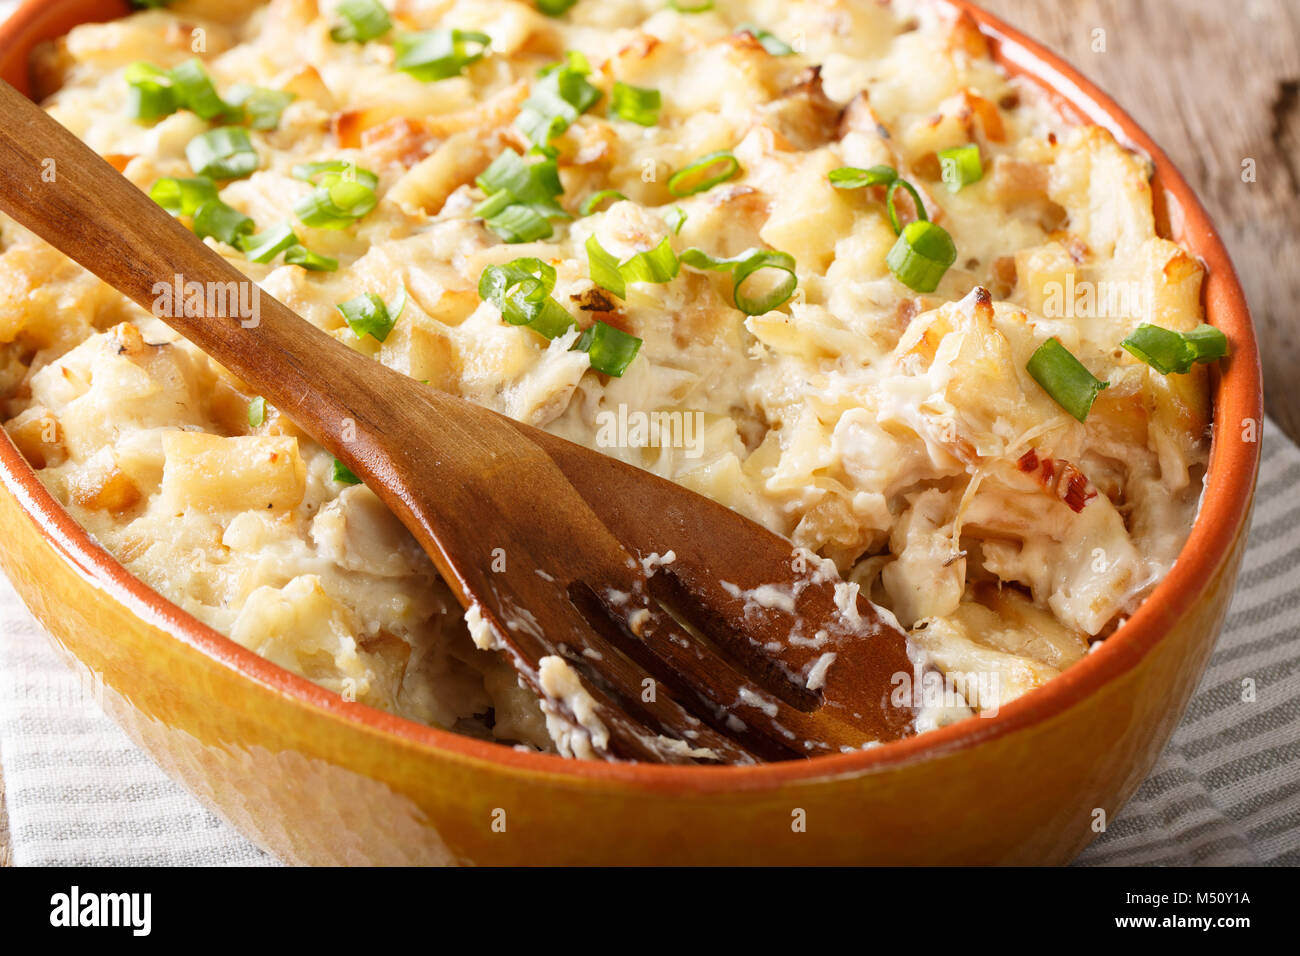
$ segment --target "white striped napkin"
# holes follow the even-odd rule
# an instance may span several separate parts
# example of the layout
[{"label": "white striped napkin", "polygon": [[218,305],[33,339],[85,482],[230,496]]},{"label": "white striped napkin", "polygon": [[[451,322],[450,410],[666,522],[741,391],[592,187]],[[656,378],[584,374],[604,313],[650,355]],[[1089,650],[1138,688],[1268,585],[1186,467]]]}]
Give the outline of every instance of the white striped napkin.
[{"label": "white striped napkin", "polygon": [[[1172,743],[1142,788],[1079,862],[1085,864],[1215,865],[1300,863],[1300,573],[1300,451],[1270,423],[1266,426],[1263,470],[1250,545],[1226,628],[1206,675]],[[0,576],[0,754],[15,864],[261,864],[274,862],[173,783],[100,712],[92,689],[82,688],[49,647],[41,631]],[[1255,681],[1255,701],[1242,701],[1243,680]]]}]

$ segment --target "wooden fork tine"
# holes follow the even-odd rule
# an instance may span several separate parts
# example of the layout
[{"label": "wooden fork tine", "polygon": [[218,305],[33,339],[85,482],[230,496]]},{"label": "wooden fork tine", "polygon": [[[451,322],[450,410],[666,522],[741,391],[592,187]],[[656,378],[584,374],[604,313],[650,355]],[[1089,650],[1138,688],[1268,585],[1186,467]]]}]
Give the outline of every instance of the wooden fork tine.
[{"label": "wooden fork tine", "polygon": [[[560,711],[564,719],[580,730],[587,729],[564,701],[551,696],[541,677],[542,659],[557,656],[567,663],[596,705],[597,716],[610,734],[609,755],[624,759],[676,763],[692,762],[696,759],[655,738],[661,733],[679,739],[692,748],[708,748],[722,761],[745,764],[759,759],[754,753],[708,727],[670,697],[658,695],[648,702],[642,699],[643,672],[622,657],[617,648],[600,634],[556,582],[534,572],[509,583],[510,600],[504,598],[505,589],[490,587],[478,607],[484,623],[491,628],[498,648],[512,656],[516,669],[550,709]],[[522,597],[527,607],[544,608],[545,627],[533,626],[531,620],[521,618],[515,602]],[[593,749],[601,751],[599,743],[593,740]]]},{"label": "wooden fork tine", "polygon": [[[647,475],[611,457],[594,462],[565,441],[529,431],[623,546],[661,564],[657,577],[671,580],[673,593],[664,596],[689,606],[685,613],[733,656],[771,692],[782,679],[790,689],[784,698],[806,705],[811,697],[861,725],[871,739],[886,741],[905,736],[915,726],[913,708],[890,704],[897,675],[913,673],[904,634],[851,586],[821,572],[814,556],[797,554],[789,542],[773,534],[759,532],[753,524],[726,507],[706,499],[693,499],[689,508],[680,507],[676,488],[668,484],[662,500],[646,500]],[[813,695],[806,684],[820,663],[826,673],[826,687]],[[726,541],[745,541],[744,553],[726,549]],[[725,573],[716,565],[716,555],[728,551]],[[827,666],[825,655],[836,655]]]}]

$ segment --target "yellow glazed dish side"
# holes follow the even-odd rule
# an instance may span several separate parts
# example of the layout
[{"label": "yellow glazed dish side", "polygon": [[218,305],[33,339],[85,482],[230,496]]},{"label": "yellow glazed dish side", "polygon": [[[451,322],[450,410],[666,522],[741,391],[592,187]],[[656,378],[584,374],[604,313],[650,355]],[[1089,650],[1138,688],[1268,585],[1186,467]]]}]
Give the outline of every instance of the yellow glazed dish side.
[{"label": "yellow glazed dish side", "polygon": [[[743,768],[596,764],[519,751],[409,722],[338,697],[265,661],[192,618],[132,577],[61,509],[7,439],[0,443],[0,564],[67,657],[103,680],[105,706],[166,770],[260,845],[291,863],[1066,863],[1095,837],[1099,809],[1111,820],[1144,777],[1169,739],[1205,666],[1226,611],[1244,547],[1258,462],[1262,395],[1257,351],[1246,305],[1229,259],[1200,205],[1161,151],[1108,99],[1058,59],[974,8],[958,2],[993,40],[1000,62],[1053,90],[1068,116],[1103,126],[1156,163],[1155,195],[1162,234],[1182,243],[1206,263],[1205,313],[1228,337],[1232,352],[1216,379],[1216,432],[1205,499],[1190,538],[1173,570],[1132,618],[1085,660],[988,718],[976,718],[871,750],[795,763]],[[27,57],[33,46],[82,22],[122,16],[125,4],[87,0],[32,0],[0,32],[0,76],[25,87]]]}]

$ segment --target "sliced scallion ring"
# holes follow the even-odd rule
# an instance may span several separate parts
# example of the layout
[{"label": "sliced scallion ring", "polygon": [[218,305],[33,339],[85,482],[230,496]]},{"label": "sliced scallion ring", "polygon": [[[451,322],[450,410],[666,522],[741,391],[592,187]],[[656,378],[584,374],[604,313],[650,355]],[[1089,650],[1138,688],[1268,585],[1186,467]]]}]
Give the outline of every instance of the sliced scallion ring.
[{"label": "sliced scallion ring", "polygon": [[291,247],[298,244],[298,239],[293,230],[288,224],[282,223],[262,233],[245,237],[240,240],[239,246],[249,261],[267,264]]},{"label": "sliced scallion ring", "polygon": [[[798,286],[795,259],[787,253],[774,251],[759,251],[735,266],[733,291],[735,304],[740,311],[752,316],[763,315],[781,306],[792,297]],[[748,293],[745,287],[752,277],[759,276],[765,269],[787,274],[765,292]]]},{"label": "sliced scallion ring", "polygon": [[319,184],[315,190],[295,203],[294,212],[303,223],[310,227],[338,230],[347,228],[374,209],[378,202],[375,188],[379,179],[374,173],[341,161],[297,165],[293,171],[296,178]]},{"label": "sliced scallion ring", "polygon": [[500,154],[476,180],[477,185],[489,196],[505,193],[516,202],[540,202],[549,201],[563,192],[558,173],[558,165],[555,159],[547,157],[531,162],[512,149],[507,149]]},{"label": "sliced scallion ring", "polygon": [[234,126],[216,128],[203,133],[191,140],[186,149],[186,156],[196,174],[216,180],[229,180],[247,177],[257,170],[260,160],[245,128]]},{"label": "sliced scallion ring", "polygon": [[586,242],[590,278],[595,284],[621,298],[626,298],[626,281],[621,273],[619,260],[603,248],[594,234]]},{"label": "sliced scallion ring", "polygon": [[1031,376],[1059,405],[1080,422],[1085,422],[1096,399],[1102,390],[1108,387],[1108,383],[1099,380],[1071,353],[1055,338],[1050,338],[1038,348],[1027,364],[1027,370]]},{"label": "sliced scallion ring", "polygon": [[150,122],[172,114],[179,108],[179,102],[170,76],[167,71],[147,62],[135,62],[128,66],[124,75],[128,88],[128,115],[133,119],[143,122]]},{"label": "sliced scallion ring", "polygon": [[637,87],[616,80],[611,95],[610,115],[644,126],[656,126],[663,100],[659,90]]},{"label": "sliced scallion ring", "polygon": [[1142,324],[1120,344],[1141,361],[1165,375],[1188,373],[1195,364],[1212,362],[1227,355],[1227,339],[1222,331],[1207,324],[1203,324],[1187,332],[1178,332],[1149,324]]},{"label": "sliced scallion ring", "polygon": [[516,124],[534,144],[544,149],[549,148],[552,140],[565,132],[577,118],[596,104],[602,96],[601,91],[586,79],[590,72],[590,65],[582,55],[570,52],[564,62],[545,68],[527,100],[522,105]]},{"label": "sliced scallion ring", "polygon": [[679,206],[673,206],[664,216],[666,222],[672,230],[674,234],[680,234],[683,227],[688,218],[688,214]]},{"label": "sliced scallion ring", "polygon": [[477,184],[489,195],[475,210],[475,215],[484,219],[486,225],[507,242],[514,243],[534,241],[550,237],[553,233],[551,218],[569,218],[556,199],[562,192],[556,160],[548,155],[530,162],[509,148],[499,155],[477,179]]},{"label": "sliced scallion ring", "polygon": [[284,263],[291,265],[296,265],[309,271],[333,272],[338,270],[339,266],[338,260],[330,257],[315,253],[300,244],[296,244],[288,248],[284,254]]},{"label": "sliced scallion ring", "polygon": [[194,177],[192,178],[164,178],[157,181],[151,189],[149,195],[157,204],[174,215],[193,216],[205,202],[218,199],[218,190],[212,180],[206,177]]},{"label": "sliced scallion ring", "polygon": [[212,120],[228,112],[231,107],[221,98],[201,61],[195,57],[172,68],[169,73],[176,96],[179,105],[189,109],[204,120]]},{"label": "sliced scallion ring", "polygon": [[392,28],[392,21],[386,8],[377,0],[341,0],[335,8],[335,13],[343,22],[331,29],[330,36],[337,43],[353,42],[362,43],[381,37]]},{"label": "sliced scallion ring", "polygon": [[667,184],[669,190],[674,196],[683,197],[703,192],[731,179],[741,172],[741,165],[732,152],[724,150],[711,153],[697,159],[671,176]]},{"label": "sliced scallion ring", "polygon": [[336,306],[349,327],[359,340],[368,335],[380,342],[385,341],[405,308],[407,297],[404,287],[390,309],[378,295],[367,292]]},{"label": "sliced scallion ring", "polygon": [[577,0],[537,0],[538,9],[549,16],[556,17],[560,16],[577,3]]},{"label": "sliced scallion ring", "polygon": [[295,178],[318,185],[326,184],[330,177],[354,181],[366,186],[372,190],[378,187],[378,177],[374,172],[357,166],[347,160],[332,160],[294,165],[291,172]]},{"label": "sliced scallion ring", "polygon": [[643,344],[641,339],[598,320],[587,329],[573,346],[573,350],[587,352],[592,370],[615,377],[621,377],[635,358]]},{"label": "sliced scallion ring", "polygon": [[746,23],[737,28],[737,33],[749,33],[761,44],[768,53],[774,56],[783,56],[792,55],[795,51],[790,45],[781,40],[769,31],[750,23]]},{"label": "sliced scallion ring", "polygon": [[265,398],[261,396],[257,396],[249,403],[247,419],[250,427],[257,428],[264,424],[266,417],[267,404]]},{"label": "sliced scallion ring", "polygon": [[935,291],[947,271],[956,260],[957,252],[950,235],[942,227],[924,220],[919,220],[905,226],[887,258],[887,265],[898,280],[913,291],[927,294]]},{"label": "sliced scallion ring", "polygon": [[335,482],[348,485],[354,485],[361,484],[361,479],[356,476],[343,462],[336,458],[333,462],[331,478]]},{"label": "sliced scallion ring", "polygon": [[[796,262],[790,254],[772,250],[752,249],[731,258],[716,258],[694,247],[682,253],[680,259],[682,263],[698,269],[733,273],[733,295],[737,308],[749,315],[760,315],[779,307],[792,297],[797,288]],[[766,292],[751,294],[744,288],[751,278],[770,268],[788,274]]]},{"label": "sliced scallion ring", "polygon": [[547,216],[532,205],[515,203],[506,205],[500,211],[484,217],[485,224],[508,243],[523,243],[537,241],[553,236],[554,229]]},{"label": "sliced scallion ring", "polygon": [[241,238],[252,233],[255,228],[254,220],[218,199],[213,199],[206,202],[197,209],[193,218],[193,230],[200,238],[211,237],[237,248]]},{"label": "sliced scallion ring", "polygon": [[596,193],[586,199],[580,208],[581,216],[590,216],[602,205],[607,202],[626,201],[627,197],[622,193],[613,189],[607,189]]},{"label": "sliced scallion ring", "polygon": [[898,179],[897,171],[889,166],[881,165],[865,169],[854,167],[844,167],[831,171],[828,175],[829,184],[838,189],[851,190],[876,186],[889,186]]},{"label": "sliced scallion ring", "polygon": [[890,222],[896,234],[902,234],[902,224],[896,208],[896,194],[899,189],[907,191],[912,197],[918,222],[928,222],[928,216],[925,206],[918,192],[912,184],[906,180],[897,177],[889,186],[886,195],[886,207]]},{"label": "sliced scallion ring", "polygon": [[549,295],[554,288],[557,276],[555,269],[537,258],[521,258],[504,265],[489,266],[481,276],[478,290],[481,299],[496,306],[508,324],[526,326],[551,340],[564,334],[575,325],[573,318]]},{"label": "sliced scallion ring", "polygon": [[688,14],[697,14],[711,11],[715,5],[714,0],[668,0],[668,6],[673,9],[681,13]]},{"label": "sliced scallion ring", "polygon": [[939,151],[937,155],[941,165],[942,178],[950,192],[956,193],[966,186],[980,181],[984,174],[978,145],[971,144],[966,146]]},{"label": "sliced scallion ring", "polygon": [[655,284],[666,283],[677,277],[680,271],[680,263],[672,247],[670,239],[666,237],[653,249],[636,253],[626,260],[621,262],[601,246],[594,234],[586,242],[591,279],[598,285],[620,298],[627,298],[627,284],[637,282]]},{"label": "sliced scallion ring", "polygon": [[250,129],[268,131],[278,128],[284,110],[297,98],[291,92],[239,85],[229,91],[228,103],[231,107],[242,111],[244,121]]},{"label": "sliced scallion ring", "polygon": [[467,66],[482,60],[491,44],[491,37],[480,32],[451,29],[440,29],[399,35],[394,43],[396,54],[394,65],[397,69],[423,81],[437,81],[460,75]]}]

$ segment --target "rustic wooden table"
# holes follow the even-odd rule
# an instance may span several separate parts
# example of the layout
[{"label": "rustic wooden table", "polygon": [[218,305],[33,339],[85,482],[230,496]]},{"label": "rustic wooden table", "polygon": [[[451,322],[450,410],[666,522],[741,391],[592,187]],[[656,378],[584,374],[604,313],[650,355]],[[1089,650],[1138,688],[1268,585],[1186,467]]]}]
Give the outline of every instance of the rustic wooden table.
[{"label": "rustic wooden table", "polygon": [[[1262,341],[1269,413],[1292,438],[1300,439],[1300,389],[1293,393],[1284,383],[1300,368],[1300,332],[1292,313],[1300,299],[1300,0],[983,0],[984,6],[1062,54],[1114,96],[1152,134],[1195,185],[1228,242],[1249,297]],[[0,866],[9,862],[8,838],[0,778]],[[0,17],[9,3],[0,0]]]}]

